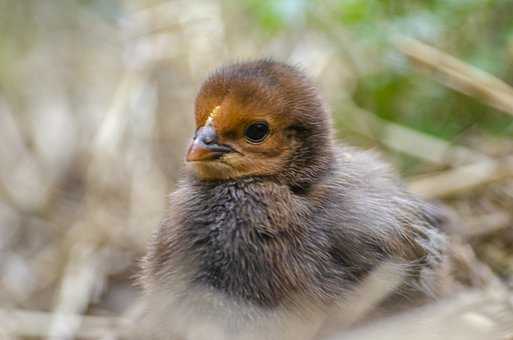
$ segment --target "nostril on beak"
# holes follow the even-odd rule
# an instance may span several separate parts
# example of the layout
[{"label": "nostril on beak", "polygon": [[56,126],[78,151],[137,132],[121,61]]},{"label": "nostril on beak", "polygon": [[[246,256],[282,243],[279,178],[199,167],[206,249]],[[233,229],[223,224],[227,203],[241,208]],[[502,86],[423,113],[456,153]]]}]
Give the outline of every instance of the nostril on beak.
[{"label": "nostril on beak", "polygon": [[198,136],[200,139],[200,141],[207,145],[209,145],[215,143],[217,138],[214,128],[210,127],[203,127],[200,132]]},{"label": "nostril on beak", "polygon": [[216,138],[215,132],[214,134],[212,130],[212,133],[205,134],[203,140],[205,144],[211,144],[215,142]]}]

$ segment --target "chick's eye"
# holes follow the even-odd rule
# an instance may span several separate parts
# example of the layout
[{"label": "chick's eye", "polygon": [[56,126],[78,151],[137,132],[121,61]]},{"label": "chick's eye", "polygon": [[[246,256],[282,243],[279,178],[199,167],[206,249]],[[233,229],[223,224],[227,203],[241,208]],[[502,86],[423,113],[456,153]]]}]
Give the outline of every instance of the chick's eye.
[{"label": "chick's eye", "polygon": [[259,143],[261,142],[266,138],[269,133],[269,127],[267,123],[263,122],[259,122],[250,125],[246,128],[245,135],[246,138],[249,142],[254,143]]}]

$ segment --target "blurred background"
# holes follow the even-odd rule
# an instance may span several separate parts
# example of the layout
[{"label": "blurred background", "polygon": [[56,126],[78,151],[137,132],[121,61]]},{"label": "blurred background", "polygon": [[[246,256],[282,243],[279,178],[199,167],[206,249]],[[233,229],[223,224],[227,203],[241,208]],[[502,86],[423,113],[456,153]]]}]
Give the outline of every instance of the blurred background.
[{"label": "blurred background", "polygon": [[168,198],[182,172],[184,152],[193,132],[193,104],[196,90],[209,72],[226,62],[267,57],[299,65],[313,78],[331,108],[338,138],[351,144],[380,150],[419,195],[448,204],[462,220],[459,236],[469,257],[478,259],[487,273],[506,287],[513,286],[513,90],[508,84],[513,84],[513,2],[508,0],[349,0],[309,1],[305,0],[183,1],[133,0],[0,0],[0,339],[105,337],[118,318],[137,312],[138,289],[134,284],[138,259],[144,254],[146,242],[164,214]]}]

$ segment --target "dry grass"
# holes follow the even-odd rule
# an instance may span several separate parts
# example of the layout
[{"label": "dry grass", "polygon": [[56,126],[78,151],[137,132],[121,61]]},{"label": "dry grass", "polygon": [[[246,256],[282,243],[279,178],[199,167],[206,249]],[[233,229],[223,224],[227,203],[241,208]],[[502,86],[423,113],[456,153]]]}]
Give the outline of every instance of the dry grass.
[{"label": "dry grass", "polygon": [[[512,295],[507,288],[513,280],[513,141],[470,135],[457,146],[398,125],[385,122],[349,101],[357,72],[354,61],[334,48],[333,44],[352,44],[344,32],[332,32],[339,40],[334,42],[316,32],[293,36],[283,34],[269,41],[247,28],[229,8],[216,1],[188,1],[182,0],[142,7],[143,1],[123,1],[121,19],[111,20],[84,9],[72,8],[64,2],[32,2],[30,8],[37,16],[25,23],[19,16],[19,27],[10,27],[14,31],[28,25],[34,36],[31,48],[18,53],[2,76],[10,82],[3,85],[0,97],[0,339],[46,338],[59,339],[86,338],[116,339],[125,333],[139,313],[138,290],[132,283],[137,259],[144,253],[146,241],[164,213],[167,193],[173,189],[182,167],[183,153],[192,130],[192,105],[195,89],[208,71],[235,55],[242,58],[268,55],[303,64],[331,103],[346,103],[344,108],[354,120],[353,129],[371,145],[382,146],[389,155],[404,153],[424,161],[426,171],[410,181],[412,190],[431,198],[443,198],[466,222],[458,233],[501,280],[500,291],[477,291],[405,316],[383,321],[343,335],[339,339],[411,338],[412,334],[421,339],[469,339],[469,333],[477,339],[504,338],[512,331],[501,327],[512,320]],[[432,48],[410,39],[402,39],[398,45],[401,51],[443,77],[442,82],[511,114],[512,89],[506,84]]]}]

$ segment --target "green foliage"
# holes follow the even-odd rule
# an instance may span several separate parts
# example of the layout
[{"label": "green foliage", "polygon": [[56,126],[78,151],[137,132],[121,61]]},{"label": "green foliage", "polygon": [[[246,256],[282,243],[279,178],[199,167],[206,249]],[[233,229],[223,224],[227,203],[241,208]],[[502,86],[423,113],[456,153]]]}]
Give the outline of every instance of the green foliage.
[{"label": "green foliage", "polygon": [[381,7],[380,2],[375,0],[369,1],[350,0],[348,1],[341,1],[337,9],[340,15],[340,21],[344,24],[350,25],[357,24],[368,23],[374,21],[381,13]]},{"label": "green foliage", "polygon": [[280,11],[278,4],[283,1],[263,0],[248,0],[246,4],[248,10],[251,14],[252,17],[256,18],[258,24],[265,32],[270,33],[275,33],[285,28],[285,17],[286,13]]},{"label": "green foliage", "polygon": [[[456,138],[470,128],[481,128],[487,133],[513,136],[513,123],[511,116],[499,112],[473,98],[460,94],[437,83],[433,78],[421,74],[402,59],[389,40],[398,33],[415,37],[439,48],[466,62],[493,74],[508,82],[513,82],[513,22],[513,2],[505,0],[413,0],[406,1],[388,0],[338,0],[324,1],[318,0],[297,6],[307,18],[311,12],[332,16],[328,18],[318,16],[307,22],[307,29],[336,32],[339,27],[350,34],[353,42],[362,46],[362,53],[371,53],[373,65],[361,74],[353,97],[357,104],[385,119],[397,122],[434,135],[448,139]],[[296,29],[283,5],[292,1],[265,1],[249,0],[245,2],[251,10],[252,16],[265,32],[273,33]]]}]

